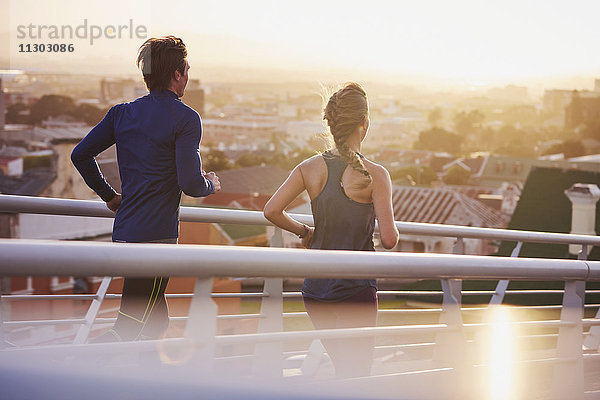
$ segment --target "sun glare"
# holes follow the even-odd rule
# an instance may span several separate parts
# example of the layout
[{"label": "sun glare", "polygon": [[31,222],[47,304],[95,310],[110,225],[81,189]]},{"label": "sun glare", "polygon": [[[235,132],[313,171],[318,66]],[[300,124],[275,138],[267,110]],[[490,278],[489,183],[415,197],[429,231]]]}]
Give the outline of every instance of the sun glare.
[{"label": "sun glare", "polygon": [[497,307],[493,307],[489,310],[490,314],[490,333],[488,345],[489,353],[489,400],[506,400],[511,398],[512,390],[514,386],[514,373],[513,369],[514,355],[514,342],[513,344],[514,333],[511,327],[510,309],[501,306]]}]

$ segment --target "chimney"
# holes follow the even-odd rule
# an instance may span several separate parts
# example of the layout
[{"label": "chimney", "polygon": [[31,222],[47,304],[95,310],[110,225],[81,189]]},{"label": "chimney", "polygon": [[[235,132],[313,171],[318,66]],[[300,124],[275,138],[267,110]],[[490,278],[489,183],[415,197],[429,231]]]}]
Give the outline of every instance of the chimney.
[{"label": "chimney", "polygon": [[3,130],[5,126],[5,115],[6,111],[5,104],[4,93],[2,87],[2,80],[0,77],[0,130]]},{"label": "chimney", "polygon": [[[595,229],[596,217],[596,204],[600,198],[600,190],[596,184],[590,184],[576,183],[570,188],[565,190],[565,194],[572,203],[572,221],[571,234],[596,235]],[[581,250],[582,245],[569,245],[569,253],[577,255]],[[588,246],[588,255],[591,250],[591,246]]]}]

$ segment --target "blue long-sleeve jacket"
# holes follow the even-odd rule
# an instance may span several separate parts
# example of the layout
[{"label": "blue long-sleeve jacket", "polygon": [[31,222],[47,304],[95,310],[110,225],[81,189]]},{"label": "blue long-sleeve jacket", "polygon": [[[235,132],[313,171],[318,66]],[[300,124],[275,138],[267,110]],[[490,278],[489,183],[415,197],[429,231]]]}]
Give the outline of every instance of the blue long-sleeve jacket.
[{"label": "blue long-sleeve jacket", "polygon": [[73,150],[71,157],[73,163],[88,185],[105,201],[110,201],[115,195],[115,191],[104,179],[95,160],[99,153],[116,143],[118,163],[122,184],[122,201],[115,218],[113,230],[113,241],[139,242],[178,237],[179,207],[182,191],[189,196],[202,197],[214,193],[214,184],[203,176],[198,149],[201,137],[201,120],[197,112],[180,101],[174,92],[168,91],[154,91],[132,102],[115,105],[106,115]]}]

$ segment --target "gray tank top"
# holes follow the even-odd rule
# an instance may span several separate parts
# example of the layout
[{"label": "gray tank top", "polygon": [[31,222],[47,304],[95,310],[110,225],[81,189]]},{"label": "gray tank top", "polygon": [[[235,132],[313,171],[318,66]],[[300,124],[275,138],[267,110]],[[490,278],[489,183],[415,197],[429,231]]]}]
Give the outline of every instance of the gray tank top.
[{"label": "gray tank top", "polygon": [[[341,179],[347,165],[341,158],[328,151],[322,154],[327,167],[328,175],[326,183],[322,191],[311,203],[315,226],[311,249],[374,251],[373,238],[375,223],[375,215],[373,203],[359,203],[349,198],[344,192]],[[375,279],[366,280],[346,279],[305,279],[302,291],[304,296],[323,301],[340,301],[352,296],[368,287],[376,287]]]}]

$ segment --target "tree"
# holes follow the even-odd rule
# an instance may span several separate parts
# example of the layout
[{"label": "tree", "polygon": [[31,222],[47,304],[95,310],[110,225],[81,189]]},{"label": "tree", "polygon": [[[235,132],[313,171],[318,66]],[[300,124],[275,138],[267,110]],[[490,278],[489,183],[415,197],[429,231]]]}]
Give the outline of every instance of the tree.
[{"label": "tree", "polygon": [[444,175],[443,180],[444,183],[452,185],[464,185],[468,183],[470,179],[471,174],[469,171],[458,165],[453,165],[455,166],[450,167],[446,174]]},{"label": "tree", "polygon": [[235,166],[240,168],[256,166],[267,163],[267,159],[265,157],[259,156],[253,153],[243,153],[235,162]]},{"label": "tree", "polygon": [[433,126],[437,126],[442,119],[443,117],[443,113],[441,108],[440,107],[436,107],[429,113],[428,118],[429,123]]},{"label": "tree", "polygon": [[461,134],[469,134],[476,128],[480,128],[481,124],[485,118],[484,114],[478,110],[473,110],[468,112],[463,111],[457,114],[454,119],[455,130]]},{"label": "tree", "polygon": [[420,132],[418,141],[414,145],[413,147],[418,150],[425,150],[446,152],[455,154],[460,152],[462,141],[463,143],[463,138],[454,133],[450,132],[438,127],[434,127],[430,129]]},{"label": "tree", "polygon": [[38,101],[31,106],[30,117],[31,124],[38,124],[50,117],[54,117],[65,114],[68,115],[72,115],[76,107],[73,99],[70,97],[59,95],[46,95],[41,97]]},{"label": "tree", "polygon": [[390,171],[390,174],[392,181],[400,180],[405,178],[414,183],[418,185],[430,185],[433,181],[437,180],[437,175],[433,169],[429,166],[425,166],[413,165],[414,166],[403,167],[395,169]]},{"label": "tree", "polygon": [[[587,121],[581,133],[583,137],[600,140],[600,117],[596,115],[596,117]],[[8,114],[7,119],[8,121]]]},{"label": "tree", "polygon": [[214,149],[210,149],[209,152],[202,156],[202,167],[206,172],[213,171],[219,171],[231,169],[230,161],[227,157],[223,151],[218,150]]},{"label": "tree", "polygon": [[108,111],[90,104],[81,104],[74,108],[71,115],[79,121],[83,121],[90,125],[95,125],[99,123],[107,112]]},{"label": "tree", "polygon": [[286,170],[290,171],[298,164],[304,160],[313,156],[317,153],[315,150],[304,148],[306,149],[298,149],[291,153],[286,155],[282,153],[275,153],[273,157],[269,160],[268,164],[274,165]]},{"label": "tree", "polygon": [[6,113],[6,123],[11,124],[28,124],[30,120],[30,108],[26,105],[22,103],[17,103],[8,107]]},{"label": "tree", "polygon": [[571,140],[566,140],[561,143],[558,143],[551,146],[543,152],[543,155],[556,154],[562,153],[565,158],[569,158],[581,156],[586,154],[586,150],[584,144],[579,140],[569,139]]}]

